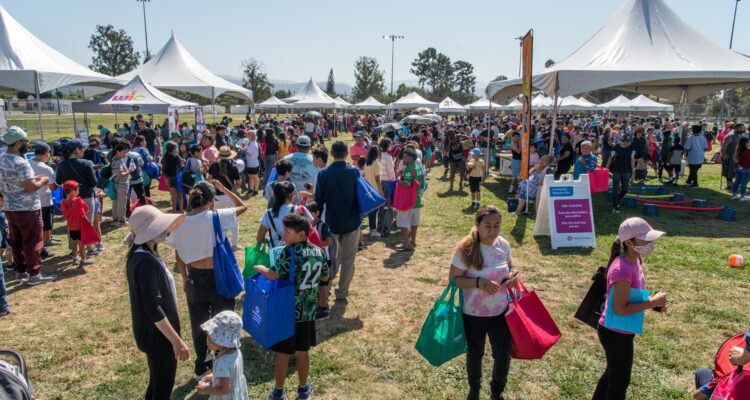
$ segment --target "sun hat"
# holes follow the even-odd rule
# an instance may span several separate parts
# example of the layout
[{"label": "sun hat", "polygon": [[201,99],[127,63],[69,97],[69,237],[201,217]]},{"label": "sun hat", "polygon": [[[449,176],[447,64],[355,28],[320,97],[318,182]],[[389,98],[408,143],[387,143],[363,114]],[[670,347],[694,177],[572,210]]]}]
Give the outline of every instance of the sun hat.
[{"label": "sun hat", "polygon": [[667,233],[653,229],[645,220],[639,217],[632,217],[627,219],[619,226],[618,233],[618,238],[621,243],[634,238],[646,241],[655,241]]},{"label": "sun hat", "polygon": [[240,348],[240,341],[242,325],[242,320],[235,312],[226,310],[221,312],[202,324],[201,329],[205,331],[214,343],[226,348]]},{"label": "sun hat", "polygon": [[28,139],[28,136],[25,130],[17,126],[12,126],[8,128],[3,136],[3,141],[8,145],[12,145],[21,140]]},{"label": "sun hat", "polygon": [[76,181],[72,180],[68,180],[64,182],[62,187],[65,192],[72,190],[75,190],[79,188],[79,183]]},{"label": "sun hat", "polygon": [[84,142],[80,139],[74,139],[65,143],[65,148],[69,150],[75,150],[79,148],[85,148],[85,146]]},{"label": "sun hat", "polygon": [[225,145],[226,146],[221,146],[219,150],[219,158],[222,159],[232,159],[236,157],[236,152],[230,149],[230,147]]},{"label": "sun hat", "polygon": [[296,142],[297,147],[311,147],[311,141],[309,137],[305,135],[301,135],[297,140],[297,144]]},{"label": "sun hat", "polygon": [[131,229],[131,233],[125,242],[132,240],[132,243],[138,245],[145,243],[157,237],[165,232],[172,232],[182,223],[185,218],[185,214],[167,214],[150,205],[146,205],[135,208],[128,222]]},{"label": "sun hat", "polygon": [[475,148],[471,150],[471,154],[474,155],[482,155],[482,151],[480,149],[476,148]]}]

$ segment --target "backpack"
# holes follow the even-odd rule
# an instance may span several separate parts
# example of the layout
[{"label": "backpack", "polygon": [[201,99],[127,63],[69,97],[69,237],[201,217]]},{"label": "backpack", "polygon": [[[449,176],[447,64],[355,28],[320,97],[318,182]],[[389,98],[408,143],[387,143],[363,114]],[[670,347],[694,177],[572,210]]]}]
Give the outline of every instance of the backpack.
[{"label": "backpack", "polygon": [[0,355],[5,356],[9,356],[15,358],[16,363],[15,365],[0,359],[0,398],[11,400],[31,400],[33,397],[31,384],[28,380],[26,364],[22,356],[16,352],[8,350],[0,350]]},{"label": "backpack", "polygon": [[105,188],[112,177],[112,173],[111,164],[107,164],[99,170],[99,177],[97,183],[97,187],[101,189]]},{"label": "backpack", "polygon": [[381,208],[378,212],[378,223],[377,230],[381,235],[382,237],[386,237],[390,235],[392,229],[393,223],[393,208],[386,206]]}]

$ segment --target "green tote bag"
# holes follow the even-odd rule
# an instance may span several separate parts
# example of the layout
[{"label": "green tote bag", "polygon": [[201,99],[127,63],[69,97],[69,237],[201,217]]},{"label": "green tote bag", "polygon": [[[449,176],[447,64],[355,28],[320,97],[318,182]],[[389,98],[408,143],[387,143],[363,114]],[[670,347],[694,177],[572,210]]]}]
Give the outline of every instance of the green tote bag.
[{"label": "green tote bag", "polygon": [[[463,320],[463,290],[456,288],[454,278],[444,290],[440,298],[436,301],[423,326],[418,340],[416,344],[416,349],[432,366],[439,366],[459,355],[466,353],[467,349]],[[458,304],[456,304],[456,294],[458,294]]]},{"label": "green tote bag", "polygon": [[260,265],[270,267],[270,256],[265,242],[262,243],[258,243],[255,247],[251,246],[246,247],[245,254],[245,263],[243,271],[243,278],[246,279],[256,274],[253,268],[256,265]]}]

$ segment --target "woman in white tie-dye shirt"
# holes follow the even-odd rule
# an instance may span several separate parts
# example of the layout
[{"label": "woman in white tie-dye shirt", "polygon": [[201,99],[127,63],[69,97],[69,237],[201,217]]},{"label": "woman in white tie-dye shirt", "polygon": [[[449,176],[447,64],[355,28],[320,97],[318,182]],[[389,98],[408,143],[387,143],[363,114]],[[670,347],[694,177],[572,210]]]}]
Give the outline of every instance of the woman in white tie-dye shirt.
[{"label": "woman in white tie-dye shirt", "polygon": [[468,400],[479,399],[482,376],[482,360],[484,353],[486,337],[489,337],[494,363],[491,384],[491,399],[501,399],[507,380],[511,357],[511,337],[504,315],[508,305],[508,285],[514,285],[518,273],[511,271],[512,265],[511,250],[508,242],[500,236],[501,214],[495,206],[481,206],[476,214],[475,225],[470,233],[459,242],[451,263],[449,278],[456,279],[456,287],[463,289],[464,298],[463,309],[464,326],[467,343],[467,375],[469,386]]}]

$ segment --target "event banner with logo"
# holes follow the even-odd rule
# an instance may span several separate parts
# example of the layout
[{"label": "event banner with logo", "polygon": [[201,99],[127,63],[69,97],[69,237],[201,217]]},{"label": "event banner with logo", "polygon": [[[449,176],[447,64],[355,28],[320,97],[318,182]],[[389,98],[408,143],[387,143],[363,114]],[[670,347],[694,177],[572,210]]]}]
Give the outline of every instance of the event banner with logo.
[{"label": "event banner with logo", "polygon": [[529,141],[531,136],[532,114],[531,106],[532,84],[533,41],[533,30],[530,30],[522,39],[522,124],[521,147],[522,152],[521,167],[521,179],[527,179],[529,175]]},{"label": "event banner with logo", "polygon": [[554,180],[554,175],[546,175],[544,185],[548,213],[549,219],[549,232],[553,249],[561,247],[596,247],[593,213],[590,188],[587,174],[581,174],[578,180],[573,180],[571,175],[563,175],[560,180]]},{"label": "event banner with logo", "polygon": [[200,107],[195,107],[194,114],[195,112],[195,123],[196,135],[200,134],[205,128],[205,122],[204,117],[203,108],[199,106]]}]

